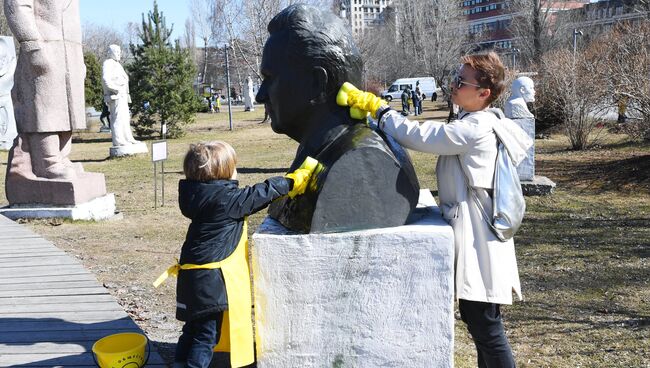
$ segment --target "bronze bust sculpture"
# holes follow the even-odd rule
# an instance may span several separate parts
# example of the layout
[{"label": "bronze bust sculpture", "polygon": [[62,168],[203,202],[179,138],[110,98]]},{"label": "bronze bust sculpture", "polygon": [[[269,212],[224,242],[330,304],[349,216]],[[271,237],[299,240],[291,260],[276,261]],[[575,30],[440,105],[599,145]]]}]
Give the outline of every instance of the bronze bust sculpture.
[{"label": "bronze bust sculpture", "polygon": [[277,200],[269,208],[270,215],[291,230],[306,233],[336,232],[403,225],[417,204],[419,193],[418,181],[408,155],[402,147],[379,132],[368,127],[363,120],[351,119],[348,109],[336,105],[336,94],[345,81],[361,86],[362,66],[360,54],[342,20],[329,11],[324,11],[315,7],[299,4],[290,6],[275,16],[268,25],[270,35],[264,48],[261,69],[264,80],[256,97],[257,101],[264,104],[272,119],[271,128],[277,133],[285,134],[301,144],[289,171],[297,169],[307,156],[315,157],[325,168],[314,180],[314,184],[302,196]]}]

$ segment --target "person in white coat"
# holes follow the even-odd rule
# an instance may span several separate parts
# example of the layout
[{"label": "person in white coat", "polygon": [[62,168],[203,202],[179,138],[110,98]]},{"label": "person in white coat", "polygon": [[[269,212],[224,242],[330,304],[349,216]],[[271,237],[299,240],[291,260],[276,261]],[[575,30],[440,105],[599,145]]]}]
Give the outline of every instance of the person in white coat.
[{"label": "person in white coat", "polygon": [[515,165],[525,158],[526,150],[532,143],[524,132],[498,109],[490,109],[490,105],[504,90],[504,67],[498,56],[491,52],[487,54],[466,56],[461,61],[462,65],[451,89],[452,102],[461,108],[458,118],[450,123],[431,121],[422,122],[410,121],[402,115],[379,102],[362,105],[350,105],[372,113],[378,120],[378,126],[385,133],[396,139],[403,146],[414,150],[440,155],[436,167],[440,206],[444,217],[452,226],[455,238],[455,288],[462,320],[466,323],[476,345],[479,367],[515,367],[515,361],[501,320],[500,304],[512,304],[512,292],[522,299],[513,239],[502,243],[490,230],[470,192],[475,191],[486,212],[492,213],[492,194],[497,148],[496,131],[507,149]]}]

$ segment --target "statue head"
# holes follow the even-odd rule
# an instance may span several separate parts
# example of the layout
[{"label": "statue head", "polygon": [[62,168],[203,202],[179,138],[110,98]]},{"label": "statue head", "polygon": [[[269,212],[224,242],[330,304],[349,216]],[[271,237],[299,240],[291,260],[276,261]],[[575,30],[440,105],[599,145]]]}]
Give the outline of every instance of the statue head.
[{"label": "statue head", "polygon": [[512,98],[516,98],[520,97],[524,99],[525,102],[535,102],[535,94],[534,83],[532,79],[528,77],[522,76],[514,80],[511,87]]},{"label": "statue head", "polygon": [[268,25],[269,37],[264,48],[261,66],[261,72],[264,79],[256,97],[257,101],[265,104],[272,121],[272,127],[275,132],[285,134],[297,141],[302,141],[315,123],[314,114],[323,114],[323,108],[333,110],[340,109],[336,104],[336,94],[343,83],[348,81],[357,86],[361,85],[362,63],[360,54],[344,22],[330,11],[302,4],[295,4],[286,8],[275,16]]},{"label": "statue head", "polygon": [[121,50],[120,46],[113,44],[109,46],[109,57],[114,60],[116,61],[120,61],[121,57]]}]

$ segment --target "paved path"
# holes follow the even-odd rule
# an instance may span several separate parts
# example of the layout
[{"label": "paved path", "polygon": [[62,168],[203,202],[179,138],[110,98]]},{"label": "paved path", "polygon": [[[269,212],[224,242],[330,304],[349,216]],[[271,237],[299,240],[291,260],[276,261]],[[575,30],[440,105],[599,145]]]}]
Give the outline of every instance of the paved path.
[{"label": "paved path", "polygon": [[[46,367],[94,367],[91,347],[96,340],[107,335],[120,332],[142,332],[105,288],[100,285],[94,276],[75,259],[27,228],[0,215],[0,367],[13,366]],[[164,363],[158,353],[153,352],[146,367],[165,367]]]}]

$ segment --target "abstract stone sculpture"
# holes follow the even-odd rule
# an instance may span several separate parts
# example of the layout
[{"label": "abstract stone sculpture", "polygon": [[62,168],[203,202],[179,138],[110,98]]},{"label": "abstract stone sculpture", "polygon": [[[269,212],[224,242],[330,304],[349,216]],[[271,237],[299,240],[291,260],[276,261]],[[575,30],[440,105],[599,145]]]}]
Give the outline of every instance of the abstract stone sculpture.
[{"label": "abstract stone sculpture", "polygon": [[68,159],[71,149],[72,130],[86,128],[84,90],[85,66],[83,60],[78,0],[5,0],[4,5],[8,23],[15,37],[20,43],[20,53],[18,58],[13,96],[18,135],[10,152],[6,182],[6,194],[10,204],[28,204],[73,205],[106,195],[104,174],[84,172],[81,164],[74,164]]},{"label": "abstract stone sculpture", "polygon": [[0,150],[8,150],[13,146],[13,141],[17,135],[16,124],[14,116],[14,111],[11,97],[11,93],[14,83],[14,74],[16,67],[16,56],[13,37],[0,36]]},{"label": "abstract stone sculpture", "polygon": [[110,150],[111,157],[118,156],[122,156],[149,152],[145,144],[135,140],[132,134],[130,122],[131,118],[128,104],[131,102],[129,91],[128,76],[120,63],[121,55],[121,48],[117,45],[109,45],[109,58],[104,61],[102,67],[102,83],[104,94],[104,102],[108,106],[110,113],[112,140],[113,146]]},{"label": "abstract stone sculpture", "polygon": [[408,155],[402,147],[367,126],[363,120],[354,120],[349,115],[349,110],[336,105],[336,93],[345,81],[361,86],[362,61],[358,50],[344,23],[331,12],[300,4],[290,6],[275,16],[268,26],[270,36],[264,48],[261,69],[264,80],[256,97],[257,101],[264,104],[272,119],[271,128],[277,133],[286,134],[300,144],[289,172],[297,169],[308,155],[323,163],[324,169],[313,181],[304,195],[291,199],[286,197],[276,201],[269,208],[270,215],[291,230],[305,233],[335,232],[405,225],[408,216],[418,203],[419,185]]},{"label": "abstract stone sculpture", "polygon": [[246,79],[244,87],[244,101],[245,111],[254,111],[253,99],[255,98],[253,91],[253,84],[252,80],[250,76],[249,75]]}]

